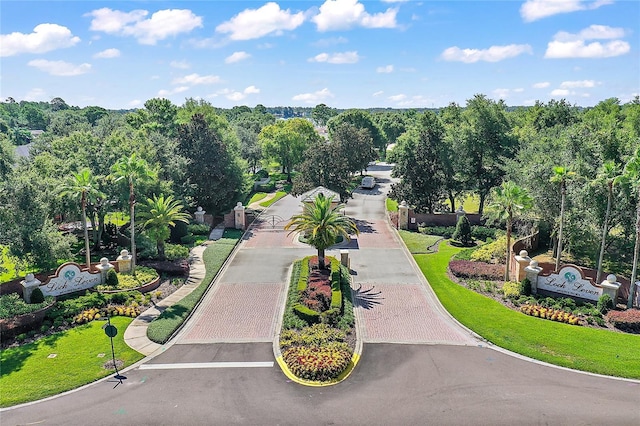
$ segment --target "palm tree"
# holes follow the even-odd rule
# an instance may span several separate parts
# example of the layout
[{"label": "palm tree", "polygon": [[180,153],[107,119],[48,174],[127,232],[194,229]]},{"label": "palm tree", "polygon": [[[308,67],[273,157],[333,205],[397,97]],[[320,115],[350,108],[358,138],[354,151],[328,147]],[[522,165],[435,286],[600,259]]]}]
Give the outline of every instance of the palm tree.
[{"label": "palm tree", "polygon": [[494,219],[505,220],[507,229],[506,235],[507,239],[505,277],[505,281],[509,281],[509,275],[511,255],[511,237],[514,218],[521,212],[530,209],[533,204],[533,200],[529,195],[526,190],[520,187],[510,180],[502,183],[500,187],[493,188],[489,206],[490,214]]},{"label": "palm tree", "polygon": [[308,243],[317,249],[318,253],[319,265],[321,269],[325,268],[325,249],[335,244],[336,239],[339,235],[348,240],[350,234],[358,234],[358,230],[354,221],[350,218],[340,213],[340,210],[344,209],[345,205],[341,204],[334,207],[331,206],[333,197],[326,198],[321,193],[312,203],[305,204],[304,209],[302,214],[294,215],[284,229],[291,230],[289,234],[296,232],[301,232],[306,234],[308,238]]},{"label": "palm tree", "polygon": [[84,232],[86,265],[89,270],[91,269],[89,239],[87,223],[87,217],[86,210],[89,199],[93,199],[105,196],[98,189],[94,178],[89,168],[83,168],[83,169],[69,177],[65,183],[61,186],[60,193],[61,196],[69,196],[80,199],[80,203],[82,214],[82,220]]},{"label": "palm tree", "polygon": [[607,196],[607,206],[603,226],[603,231],[599,256],[596,281],[599,283],[602,278],[603,261],[606,244],[606,238],[608,234],[609,221],[613,196],[613,187],[616,180],[620,173],[620,167],[613,161],[607,161],[603,164],[597,179],[598,183],[605,183],[608,191]]},{"label": "palm tree", "polygon": [[125,179],[128,184],[129,189],[130,225],[131,247],[131,254],[132,258],[131,267],[131,273],[135,272],[136,257],[135,234],[135,185],[156,178],[156,172],[152,170],[144,159],[138,158],[134,152],[130,157],[121,157],[112,167],[112,173],[115,178],[115,182]]},{"label": "palm tree", "polygon": [[640,147],[638,149],[626,164],[622,175],[615,179],[615,183],[624,182],[632,184],[637,193],[638,199],[636,209],[636,234],[632,272],[630,282],[630,289],[627,304],[627,308],[632,308],[636,287],[638,259],[640,248]]},{"label": "palm tree", "polygon": [[561,208],[557,248],[555,269],[556,273],[559,269],[562,251],[562,243],[564,219],[567,182],[576,175],[575,172],[570,172],[567,168],[560,166],[553,166],[553,174],[550,180],[550,182],[559,184],[561,199]]},{"label": "palm tree", "polygon": [[164,241],[170,237],[170,226],[175,226],[176,221],[188,223],[190,218],[189,214],[183,211],[184,207],[179,201],[174,199],[171,195],[165,198],[162,193],[159,197],[154,194],[153,197],[146,200],[146,204],[141,206],[139,217],[144,220],[143,227],[146,229],[149,236],[156,241],[159,260],[165,260]]}]

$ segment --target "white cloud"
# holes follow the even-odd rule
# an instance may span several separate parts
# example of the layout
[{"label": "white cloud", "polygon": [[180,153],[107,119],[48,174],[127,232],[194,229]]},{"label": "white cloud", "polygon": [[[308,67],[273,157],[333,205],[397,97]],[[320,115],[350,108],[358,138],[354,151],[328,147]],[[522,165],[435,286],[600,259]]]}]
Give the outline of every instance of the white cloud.
[{"label": "white cloud", "polygon": [[601,83],[593,80],[583,80],[581,81],[565,81],[560,84],[560,88],[562,89],[579,88],[591,88],[595,87]]},{"label": "white cloud", "polygon": [[91,70],[91,65],[87,63],[84,63],[77,65],[63,61],[52,61],[41,59],[29,61],[27,65],[35,67],[54,76],[75,76],[87,73]]},{"label": "white cloud", "polygon": [[307,59],[310,62],[325,62],[333,64],[350,64],[357,63],[360,58],[357,51],[348,51],[350,52],[334,53],[330,54],[326,53],[321,53],[312,58]]},{"label": "white cloud", "polygon": [[37,25],[34,29],[32,33],[26,34],[18,32],[14,32],[9,34],[0,35],[0,57],[11,56],[22,53],[43,53],[62,48],[72,47],[80,41],[80,38],[72,35],[71,31],[66,27],[55,24],[46,23]]},{"label": "white cloud", "polygon": [[404,94],[396,94],[398,95],[393,95],[388,97],[389,100],[396,102],[402,101],[406,99],[408,97]]},{"label": "white cloud", "polygon": [[501,99],[505,99],[510,96],[511,90],[509,89],[503,88],[500,88],[493,90],[493,95],[498,98]]},{"label": "white cloud", "polygon": [[520,14],[525,22],[531,22],[543,18],[559,14],[585,10],[592,10],[613,3],[613,0],[597,0],[593,1],[575,0],[528,0],[520,7]]},{"label": "white cloud", "polygon": [[292,14],[289,9],[285,10],[281,10],[279,4],[270,1],[258,9],[247,9],[241,12],[229,20],[217,26],[216,31],[220,33],[230,33],[229,37],[233,40],[247,40],[259,38],[271,34],[276,35],[280,35],[286,30],[291,31],[303,24],[305,18],[304,13],[300,12]]},{"label": "white cloud", "polygon": [[540,82],[533,84],[532,88],[541,89],[546,88],[550,86],[550,82]]},{"label": "white cloud", "polygon": [[[562,31],[555,34],[552,41],[548,43],[547,49],[545,53],[545,58],[600,58],[613,57],[623,55],[630,51],[630,46],[628,42],[618,39],[625,36],[627,32],[622,28],[612,27],[601,25],[592,25],[575,34]],[[604,40],[613,40],[603,43],[597,41],[591,42],[587,42],[587,40]]]},{"label": "white cloud", "polygon": [[384,95],[384,91],[377,91],[372,94],[373,97],[378,97],[382,95],[383,93]]},{"label": "white cloud", "polygon": [[225,59],[225,63],[229,64],[239,62],[243,60],[247,59],[251,57],[251,55],[243,51],[237,51],[239,52],[235,52],[226,58]]},{"label": "white cloud", "polygon": [[159,91],[157,96],[162,97],[166,97],[175,94],[184,92],[190,89],[189,88],[188,86],[180,86],[170,90],[166,90],[164,89]]},{"label": "white cloud", "polygon": [[333,98],[334,96],[327,87],[321,90],[311,93],[299,94],[292,97],[292,100],[297,101],[302,101],[310,104],[317,103],[324,100],[329,98]]},{"label": "white cloud", "polygon": [[552,96],[566,96],[570,94],[570,91],[566,89],[554,89],[551,93]]},{"label": "white cloud", "polygon": [[220,77],[215,75],[211,75],[201,76],[195,73],[181,77],[177,77],[173,79],[172,84],[183,84],[194,85],[211,84],[220,83],[221,81]]},{"label": "white cloud", "polygon": [[171,61],[169,65],[174,68],[181,69],[188,69],[192,66],[186,61]]},{"label": "white cloud", "polygon": [[128,106],[132,107],[136,107],[142,104],[142,101],[138,99],[133,99],[135,100],[131,100],[128,104]]},{"label": "white cloud", "polygon": [[43,89],[39,88],[33,88],[25,95],[24,100],[27,101],[42,101],[47,100],[46,92]]},{"label": "white cloud", "polygon": [[120,57],[121,53],[118,49],[114,48],[110,48],[105,50],[104,50],[93,55],[94,58],[104,59]]},{"label": "white cloud", "polygon": [[260,89],[256,88],[255,86],[251,85],[244,89],[244,93],[247,94],[255,94],[260,93]]},{"label": "white cloud", "polygon": [[372,15],[365,11],[364,5],[357,0],[326,0],[319,9],[319,14],[313,17],[312,21],[316,24],[318,31],[344,30],[355,26],[359,26],[367,28],[394,28],[397,26],[396,17],[398,11],[397,7],[388,9],[384,12],[378,13]]},{"label": "white cloud", "polygon": [[220,96],[224,96],[228,99],[235,102],[241,101],[251,94],[255,94],[260,93],[260,89],[259,89],[252,85],[253,86],[249,86],[242,91],[235,91],[227,88],[219,90],[215,93],[209,95],[206,97],[213,98]]},{"label": "white cloud", "polygon": [[377,73],[392,73],[394,70],[394,66],[392,65],[387,65],[383,67],[378,67],[376,70]]},{"label": "white cloud", "polygon": [[458,61],[466,63],[474,63],[480,61],[493,62],[497,62],[502,60],[520,55],[524,53],[532,54],[532,49],[530,45],[526,44],[522,45],[512,44],[511,45],[501,46],[492,46],[487,49],[461,49],[456,46],[445,49],[441,55],[442,59],[449,61]]},{"label": "white cloud", "polygon": [[155,12],[147,19],[149,12],[145,10],[135,10],[129,13],[102,7],[85,15],[93,17],[90,28],[91,30],[104,32],[110,34],[135,37],[140,44],[154,45],[159,41],[183,33],[187,33],[198,27],[202,27],[202,18],[187,9],[166,9]]}]

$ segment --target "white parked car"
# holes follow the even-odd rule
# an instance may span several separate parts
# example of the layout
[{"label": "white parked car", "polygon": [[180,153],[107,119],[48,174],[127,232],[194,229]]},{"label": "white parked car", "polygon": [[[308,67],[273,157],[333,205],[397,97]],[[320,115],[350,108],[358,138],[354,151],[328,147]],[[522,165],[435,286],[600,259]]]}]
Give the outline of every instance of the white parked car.
[{"label": "white parked car", "polygon": [[375,179],[375,178],[371,176],[367,176],[363,178],[361,184],[361,188],[366,189],[370,189],[374,188],[376,184]]}]

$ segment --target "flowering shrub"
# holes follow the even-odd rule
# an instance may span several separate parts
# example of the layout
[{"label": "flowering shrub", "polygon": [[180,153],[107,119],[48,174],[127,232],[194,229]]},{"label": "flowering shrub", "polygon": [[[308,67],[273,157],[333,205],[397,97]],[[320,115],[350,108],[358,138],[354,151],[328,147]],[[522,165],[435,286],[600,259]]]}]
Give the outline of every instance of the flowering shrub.
[{"label": "flowering shrub", "polygon": [[522,287],[521,283],[517,282],[505,282],[502,288],[502,292],[505,297],[513,299],[518,298],[522,295]]},{"label": "flowering shrub", "polygon": [[471,255],[472,260],[490,263],[496,263],[503,262],[506,256],[506,235],[505,235],[498,238],[494,241],[483,245],[474,251]]},{"label": "flowering shrub", "polygon": [[85,310],[73,318],[73,322],[77,324],[82,324],[108,316],[125,316],[134,318],[140,315],[140,306],[134,306],[124,307],[122,306],[110,306],[107,308],[102,310],[95,308]]},{"label": "flowering shrub", "polygon": [[520,310],[524,313],[532,316],[555,321],[567,323],[573,325],[580,325],[578,317],[565,311],[555,309],[547,308],[537,305],[530,305],[529,304],[521,306]]},{"label": "flowering shrub", "polygon": [[640,333],[640,309],[630,309],[623,311],[609,311],[606,317],[609,322],[615,327],[619,329],[627,332],[636,333]]},{"label": "flowering shrub", "polygon": [[326,324],[316,324],[310,327],[306,327],[299,331],[295,330],[286,330],[281,333],[280,338],[280,346],[284,349],[297,345],[316,346],[331,342],[344,342],[346,339],[346,334],[344,331],[330,327]]},{"label": "flowering shrub", "polygon": [[325,381],[337,378],[347,367],[351,359],[352,354],[347,344],[342,342],[331,342],[321,346],[292,346],[283,351],[283,359],[293,374],[302,379],[317,381]]},{"label": "flowering shrub", "polygon": [[502,278],[504,274],[504,265],[498,265],[482,262],[476,262],[464,260],[452,260],[449,264],[449,269],[454,276],[462,278],[473,278],[491,280],[498,280]]}]

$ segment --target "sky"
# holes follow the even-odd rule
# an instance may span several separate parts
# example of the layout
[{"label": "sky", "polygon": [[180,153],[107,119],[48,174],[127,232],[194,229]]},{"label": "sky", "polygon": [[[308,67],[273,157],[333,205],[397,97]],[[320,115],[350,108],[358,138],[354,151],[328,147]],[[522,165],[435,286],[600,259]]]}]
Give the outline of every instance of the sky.
[{"label": "sky", "polygon": [[1,0],[0,5],[0,100],[50,101],[56,96],[77,107],[96,105],[111,109],[141,108],[146,100],[160,96],[182,106],[186,98],[204,99],[219,108],[230,108],[237,105],[312,106],[322,103],[335,108],[434,108],[454,102],[463,105],[477,93],[513,106],[564,99],[578,106],[591,106],[613,96],[627,103],[640,93],[640,2],[636,0],[568,0],[436,1],[432,0],[220,1],[57,1]]}]

